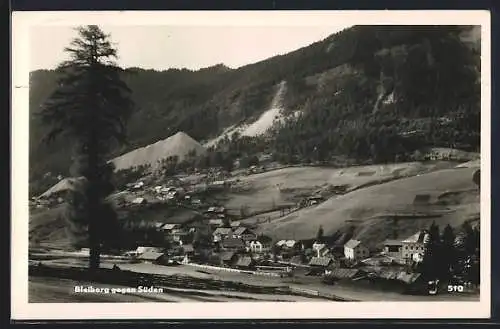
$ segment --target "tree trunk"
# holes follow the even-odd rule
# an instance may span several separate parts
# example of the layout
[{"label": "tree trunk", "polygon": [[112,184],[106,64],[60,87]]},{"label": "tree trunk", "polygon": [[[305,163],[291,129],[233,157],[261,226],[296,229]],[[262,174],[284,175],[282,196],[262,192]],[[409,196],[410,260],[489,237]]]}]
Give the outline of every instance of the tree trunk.
[{"label": "tree trunk", "polygon": [[90,246],[89,268],[91,270],[97,270],[100,266],[100,244],[98,243],[92,243]]},{"label": "tree trunk", "polygon": [[98,269],[100,265],[100,258],[101,246],[99,236],[100,236],[99,232],[98,221],[99,216],[98,205],[98,200],[95,196],[95,193],[90,197],[89,212],[89,217],[88,221],[89,225],[88,227],[89,233],[89,245],[90,249],[89,262],[89,269],[94,270]]}]

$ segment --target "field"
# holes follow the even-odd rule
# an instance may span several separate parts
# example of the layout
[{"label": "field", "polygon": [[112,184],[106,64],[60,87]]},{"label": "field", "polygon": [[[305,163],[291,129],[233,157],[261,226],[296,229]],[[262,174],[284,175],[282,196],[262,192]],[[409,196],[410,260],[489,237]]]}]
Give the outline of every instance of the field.
[{"label": "field", "polygon": [[[393,217],[399,217],[398,224],[399,236],[403,238],[431,224],[434,219],[438,225],[443,226],[449,224],[456,227],[466,220],[478,218],[479,210],[479,193],[471,178],[476,168],[450,168],[417,175],[367,187],[336,197],[332,198],[317,206],[306,208],[277,219],[259,225],[259,231],[281,239],[290,238],[298,239],[314,237],[321,224],[326,234],[332,233],[348,225],[358,226],[357,237],[363,241],[380,242],[390,237],[392,231]],[[414,199],[417,194],[430,195],[430,200],[428,204],[414,205]],[[453,194],[448,192],[457,192]]]},{"label": "field", "polygon": [[458,163],[448,162],[435,162],[433,163],[404,163],[384,165],[363,166],[338,169],[317,167],[294,167],[270,171],[263,173],[239,177],[243,192],[229,193],[226,207],[235,211],[239,210],[242,206],[246,206],[250,212],[260,212],[271,209],[275,206],[290,204],[297,196],[310,194],[316,191],[321,191],[329,186],[344,185],[349,185],[352,190],[365,184],[401,177],[415,175],[440,169],[454,167]]}]

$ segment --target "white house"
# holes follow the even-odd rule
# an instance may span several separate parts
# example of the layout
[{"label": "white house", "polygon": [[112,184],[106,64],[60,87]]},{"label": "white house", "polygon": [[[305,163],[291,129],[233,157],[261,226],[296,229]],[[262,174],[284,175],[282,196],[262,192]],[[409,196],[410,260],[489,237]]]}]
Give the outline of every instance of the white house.
[{"label": "white house", "polygon": [[422,259],[425,252],[425,247],[426,241],[430,237],[426,231],[420,231],[402,241],[402,253],[403,259],[410,259],[415,261],[419,261]]},{"label": "white house", "polygon": [[355,260],[367,258],[369,255],[369,249],[360,242],[362,241],[351,239],[344,245],[344,254],[345,258]]},{"label": "white house", "polygon": [[316,257],[321,257],[328,252],[328,249],[325,243],[314,242],[314,243],[312,246],[313,251],[316,253]]},{"label": "white house", "polygon": [[147,203],[147,200],[145,198],[141,197],[138,197],[133,200],[132,201],[133,204],[143,204]]},{"label": "white house", "polygon": [[250,241],[249,245],[248,245],[251,252],[258,253],[262,253],[268,250],[269,250],[269,246],[265,246],[262,242],[258,241]]}]

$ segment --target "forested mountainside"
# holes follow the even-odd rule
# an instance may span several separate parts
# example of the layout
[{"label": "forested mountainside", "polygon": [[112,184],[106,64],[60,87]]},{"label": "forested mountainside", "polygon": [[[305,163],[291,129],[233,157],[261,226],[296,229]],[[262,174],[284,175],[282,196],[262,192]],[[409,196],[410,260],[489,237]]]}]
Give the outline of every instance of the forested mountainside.
[{"label": "forested mountainside", "polygon": [[[327,160],[334,156],[347,156],[351,158],[381,162],[403,159],[412,152],[425,146],[448,147],[476,151],[479,147],[480,123],[480,41],[477,27],[450,26],[354,26],[293,52],[235,69],[219,65],[196,71],[174,69],[159,71],[130,68],[125,71],[124,78],[132,90],[137,108],[129,124],[129,145],[114,152],[111,157],[154,142],[182,131],[198,141],[206,141],[219,135],[228,127],[254,121],[269,108],[281,81],[287,84],[280,106],[285,112],[296,114],[281,121],[265,138],[257,137],[223,146],[224,150],[238,155],[266,149],[283,162]],[[41,125],[35,114],[57,85],[57,73],[48,69],[31,72],[30,83],[30,181],[38,180],[47,172],[68,175],[72,144],[71,140],[61,140],[49,146],[40,143],[47,128]]]}]

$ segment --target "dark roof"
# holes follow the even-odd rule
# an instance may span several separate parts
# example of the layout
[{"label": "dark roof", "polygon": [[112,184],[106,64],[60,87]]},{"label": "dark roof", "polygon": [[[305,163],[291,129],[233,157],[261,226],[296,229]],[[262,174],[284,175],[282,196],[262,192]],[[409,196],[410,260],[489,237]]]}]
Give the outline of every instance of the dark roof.
[{"label": "dark roof", "polygon": [[244,227],[239,227],[235,229],[233,233],[236,235],[240,235],[246,232],[247,230],[248,232],[246,233],[252,233],[251,231]]},{"label": "dark roof", "polygon": [[332,261],[333,263],[333,259],[329,257],[314,257],[310,260],[309,265],[314,266],[323,266],[325,267],[331,264]]},{"label": "dark roof", "polygon": [[428,203],[430,201],[431,197],[429,194],[419,194],[421,195],[416,195],[414,199],[414,203]]},{"label": "dark roof", "polygon": [[352,239],[348,241],[345,245],[345,247],[349,248],[353,248],[352,249],[357,247],[357,246],[361,244],[361,241]]},{"label": "dark roof", "polygon": [[160,253],[153,251],[147,251],[138,257],[138,259],[143,260],[156,260],[163,256],[164,254],[165,253]]},{"label": "dark roof", "polygon": [[335,278],[344,279],[349,279],[354,277],[361,272],[359,269],[338,268],[335,269],[332,269],[330,274],[328,275]]},{"label": "dark roof", "polygon": [[224,239],[222,243],[224,247],[243,247],[245,246],[245,242],[241,239],[237,238],[226,238],[228,239]]},{"label": "dark roof", "polygon": [[391,246],[401,246],[402,244],[402,242],[398,240],[386,240],[385,242],[384,240],[384,245]]},{"label": "dark roof", "polygon": [[400,272],[397,277],[398,280],[408,284],[414,283],[416,281],[421,277],[421,273],[412,273]]},{"label": "dark roof", "polygon": [[238,260],[235,265],[238,266],[244,266],[246,267],[251,265],[253,261],[251,257],[245,256],[241,256],[243,257],[239,257]]},{"label": "dark roof", "polygon": [[220,259],[224,261],[228,261],[232,259],[235,255],[235,253],[230,251],[224,251],[226,252],[221,252],[220,255]]},{"label": "dark roof", "polygon": [[366,259],[365,259],[361,261],[362,263],[370,265],[375,266],[382,264],[390,264],[394,262],[396,262],[396,258],[389,256],[384,253],[382,253]]},{"label": "dark roof", "polygon": [[390,280],[397,280],[399,272],[388,270],[383,270],[378,273],[377,272],[377,276],[383,279]]},{"label": "dark roof", "polygon": [[231,228],[226,228],[220,227],[216,229],[213,233],[215,235],[219,235],[217,234],[223,235],[227,235],[231,234],[232,231]]}]

